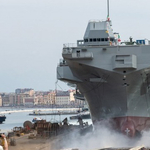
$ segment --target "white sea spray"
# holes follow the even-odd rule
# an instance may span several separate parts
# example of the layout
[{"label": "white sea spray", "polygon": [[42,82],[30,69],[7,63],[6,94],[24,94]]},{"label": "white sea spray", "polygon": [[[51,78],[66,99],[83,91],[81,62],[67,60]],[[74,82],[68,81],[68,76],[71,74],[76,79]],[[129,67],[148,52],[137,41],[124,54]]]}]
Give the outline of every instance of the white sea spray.
[{"label": "white sea spray", "polygon": [[144,132],[142,134],[140,138],[130,138],[124,135],[104,126],[101,126],[99,130],[95,132],[90,132],[84,135],[82,135],[76,130],[71,132],[63,137],[59,142],[59,146],[62,148],[77,148],[80,150],[89,150],[105,148],[110,148],[108,147],[117,148],[129,148],[139,146],[150,147],[150,131]]}]

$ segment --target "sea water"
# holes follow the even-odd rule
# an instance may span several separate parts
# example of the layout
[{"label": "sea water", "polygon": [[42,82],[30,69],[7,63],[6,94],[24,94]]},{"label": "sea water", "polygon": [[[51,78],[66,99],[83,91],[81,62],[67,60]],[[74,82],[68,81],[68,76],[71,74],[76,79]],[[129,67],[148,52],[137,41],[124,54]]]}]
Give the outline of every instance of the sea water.
[{"label": "sea water", "polygon": [[[40,113],[47,113],[67,111],[76,111],[76,109],[70,108],[71,109],[66,108],[60,109],[49,109],[41,108],[37,109],[29,108],[20,109],[16,108],[1,108],[0,110],[0,114],[4,114],[6,116],[6,120],[1,124],[0,125],[0,133],[11,131],[12,131],[14,127],[24,127],[23,125],[25,121],[28,121],[32,122],[33,118],[40,118],[44,120],[52,122],[58,122],[58,123],[62,122],[67,116],[69,124],[76,124],[74,125],[80,124],[76,121],[78,120],[70,120],[70,116],[74,116],[72,115],[44,115],[36,116],[30,115],[28,114],[34,112],[32,111],[40,110]],[[86,119],[82,121],[84,122],[88,122],[88,124],[91,124],[91,119]]]}]

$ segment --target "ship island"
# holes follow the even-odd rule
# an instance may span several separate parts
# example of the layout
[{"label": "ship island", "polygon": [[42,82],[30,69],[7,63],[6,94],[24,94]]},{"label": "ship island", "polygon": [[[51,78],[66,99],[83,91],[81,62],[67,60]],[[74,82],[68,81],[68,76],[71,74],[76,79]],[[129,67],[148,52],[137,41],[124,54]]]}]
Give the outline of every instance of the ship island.
[{"label": "ship island", "polygon": [[126,42],[121,42],[119,33],[114,32],[112,28],[112,22],[109,16],[109,9],[108,12],[108,16],[106,20],[102,21],[89,21],[84,36],[82,40],[77,40],[76,45],[70,44],[63,44],[62,56],[63,58],[57,67],[57,78],[62,81],[66,82],[75,86],[78,92],[84,97],[88,104],[91,116],[92,121],[95,128],[99,127],[107,122],[116,131],[132,137],[140,135],[143,130],[148,130],[150,127],[150,58],[150,42],[143,39],[137,39],[135,42],[130,36],[130,40]]}]

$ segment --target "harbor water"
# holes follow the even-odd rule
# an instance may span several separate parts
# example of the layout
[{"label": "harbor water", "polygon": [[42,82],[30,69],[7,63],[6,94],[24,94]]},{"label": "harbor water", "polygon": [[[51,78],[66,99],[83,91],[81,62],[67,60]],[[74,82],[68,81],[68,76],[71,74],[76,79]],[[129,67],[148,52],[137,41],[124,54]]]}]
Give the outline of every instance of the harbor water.
[{"label": "harbor water", "polygon": [[[1,133],[6,132],[13,130],[14,127],[23,127],[23,123],[26,121],[28,121],[33,122],[31,121],[35,118],[39,118],[47,121],[54,122],[62,122],[67,116],[69,124],[79,124],[76,119],[74,120],[70,120],[70,116],[74,116],[72,115],[46,115],[36,116],[30,115],[28,114],[34,112],[32,111],[40,110],[40,113],[48,113],[57,112],[72,111],[76,111],[76,109],[70,108],[71,109],[66,108],[60,109],[49,109],[41,108],[37,109],[29,108],[20,109],[12,108],[1,108],[0,110],[0,114],[4,114],[6,117],[6,121],[1,124],[0,125],[0,131]],[[82,121],[84,122],[88,122],[88,124],[92,124],[91,119],[86,119]]]}]

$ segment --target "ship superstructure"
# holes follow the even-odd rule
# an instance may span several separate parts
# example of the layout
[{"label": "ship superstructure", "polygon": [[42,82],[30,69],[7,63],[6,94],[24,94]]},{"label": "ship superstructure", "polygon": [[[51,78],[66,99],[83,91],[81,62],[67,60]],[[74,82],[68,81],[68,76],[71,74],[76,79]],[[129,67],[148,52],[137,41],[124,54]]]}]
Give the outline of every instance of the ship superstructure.
[{"label": "ship superstructure", "polygon": [[78,40],[76,46],[65,44],[64,45],[62,53],[63,59],[59,64],[57,68],[57,77],[58,79],[72,84],[76,84],[77,87],[87,100],[89,107],[93,123],[95,126],[105,120],[109,120],[110,124],[115,128],[122,132],[131,136],[134,136],[142,131],[150,128],[150,44],[145,45],[145,40],[138,40],[134,43],[131,38],[129,42],[121,43],[119,37],[119,33],[114,33],[111,27],[111,21],[108,17],[105,21],[89,21],[83,40]]}]

